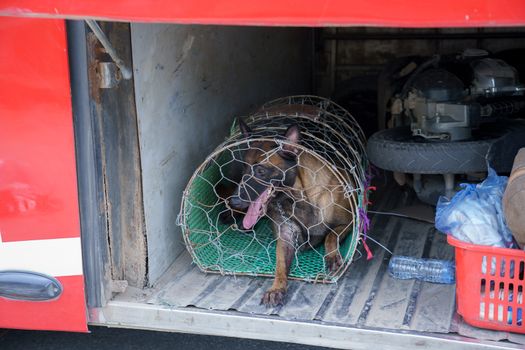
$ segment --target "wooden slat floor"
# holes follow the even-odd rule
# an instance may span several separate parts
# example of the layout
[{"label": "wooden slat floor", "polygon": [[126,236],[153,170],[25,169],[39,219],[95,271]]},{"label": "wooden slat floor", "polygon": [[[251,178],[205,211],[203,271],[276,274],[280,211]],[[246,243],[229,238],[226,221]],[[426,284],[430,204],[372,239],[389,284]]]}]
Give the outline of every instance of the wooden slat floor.
[{"label": "wooden slat floor", "polygon": [[[369,245],[375,256],[369,262],[363,253],[357,253],[355,260],[337,284],[327,285],[290,281],[287,303],[283,307],[269,308],[260,305],[261,297],[272,281],[266,278],[223,276],[203,273],[192,263],[189,255],[185,252],[178,258],[154,293],[146,301],[151,304],[160,304],[172,307],[193,307],[215,310],[227,310],[246,314],[271,315],[285,319],[307,321],[313,320],[358,327],[422,331],[440,333],[449,333],[455,308],[455,285],[441,285],[412,280],[395,280],[386,273],[390,254],[368,239]],[[384,245],[395,254],[446,259],[453,259],[453,248],[447,245],[445,236],[435,230],[432,224],[405,218],[370,213],[372,224],[369,235]],[[415,204],[414,195],[394,186],[389,186],[373,196],[375,210],[388,211],[401,206]]]}]

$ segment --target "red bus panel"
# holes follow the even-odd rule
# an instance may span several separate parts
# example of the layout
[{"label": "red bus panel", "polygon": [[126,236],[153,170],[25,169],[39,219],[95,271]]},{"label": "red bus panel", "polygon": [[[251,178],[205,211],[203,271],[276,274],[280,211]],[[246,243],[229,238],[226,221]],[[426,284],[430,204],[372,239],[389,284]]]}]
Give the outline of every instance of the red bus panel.
[{"label": "red bus panel", "polygon": [[65,26],[65,21],[58,19],[35,19],[0,17],[0,255],[0,272],[18,270],[35,272],[54,277],[62,284],[63,292],[57,299],[50,301],[21,301],[0,297],[0,328],[12,328],[86,331],[86,313],[81,253],[79,213],[71,100]]},{"label": "red bus panel", "polygon": [[154,1],[132,0],[114,0],[110,1],[98,0],[3,0],[0,6],[0,14],[19,16],[32,16],[71,17],[80,18],[91,17],[108,20],[155,22],[250,25],[326,26],[381,26],[404,27],[468,27],[491,26],[525,26],[525,1],[521,0],[214,0],[158,0]]}]

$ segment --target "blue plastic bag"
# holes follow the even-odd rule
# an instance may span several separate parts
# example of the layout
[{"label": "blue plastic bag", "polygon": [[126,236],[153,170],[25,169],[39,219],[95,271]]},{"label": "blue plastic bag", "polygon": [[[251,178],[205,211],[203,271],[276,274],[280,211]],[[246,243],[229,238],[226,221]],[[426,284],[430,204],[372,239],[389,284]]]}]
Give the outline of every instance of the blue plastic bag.
[{"label": "blue plastic bag", "polygon": [[467,243],[500,247],[514,247],[512,235],[506,224],[502,206],[502,197],[508,180],[507,176],[498,176],[492,168],[488,167],[488,176],[484,181],[478,184],[461,184],[462,189],[449,200],[444,197],[440,197],[437,203],[435,225],[437,229]]}]

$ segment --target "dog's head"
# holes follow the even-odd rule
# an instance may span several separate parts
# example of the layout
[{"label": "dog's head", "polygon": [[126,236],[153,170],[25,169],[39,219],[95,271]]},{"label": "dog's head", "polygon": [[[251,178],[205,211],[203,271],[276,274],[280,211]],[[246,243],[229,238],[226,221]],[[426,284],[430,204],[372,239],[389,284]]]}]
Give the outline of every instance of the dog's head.
[{"label": "dog's head", "polygon": [[[297,166],[299,150],[296,146],[300,140],[300,128],[296,125],[292,125],[285,131],[283,142],[276,141],[253,141],[249,143],[249,148],[246,152],[243,159],[244,167],[242,177],[233,195],[229,200],[230,206],[234,209],[246,211],[243,221],[244,229],[251,229],[264,214],[275,190],[293,186],[297,175]],[[244,122],[240,121],[240,130],[247,139],[253,133]]]}]

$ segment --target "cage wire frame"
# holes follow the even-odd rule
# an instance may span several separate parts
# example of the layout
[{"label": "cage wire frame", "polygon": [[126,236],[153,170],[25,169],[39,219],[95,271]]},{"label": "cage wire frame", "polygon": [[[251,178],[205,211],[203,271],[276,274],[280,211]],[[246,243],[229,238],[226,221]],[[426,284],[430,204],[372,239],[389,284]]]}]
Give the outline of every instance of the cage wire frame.
[{"label": "cage wire frame", "polygon": [[323,119],[329,124],[337,126],[339,122],[341,126],[346,125],[347,127],[345,131],[353,135],[349,140],[357,152],[364,158],[363,161],[366,162],[366,167],[368,167],[366,156],[366,137],[362,129],[350,112],[334,102],[326,98],[310,95],[297,95],[293,96],[283,97],[267,102],[261,107],[261,111],[267,111],[273,108],[279,108],[286,105],[301,105],[305,106],[316,107],[323,111]]},{"label": "cage wire frame", "polygon": [[[243,154],[254,145],[263,142],[275,142],[279,146],[272,152],[277,152],[287,145],[292,146],[314,158],[331,172],[338,182],[351,211],[352,216],[351,229],[343,242],[337,242],[337,247],[341,254],[344,263],[335,271],[326,271],[324,244],[319,247],[312,247],[308,238],[311,249],[300,251],[296,249],[288,278],[312,282],[335,283],[349,266],[365,229],[368,182],[368,163],[365,152],[365,136],[355,119],[345,109],[325,98],[305,95],[285,97],[268,102],[254,113],[243,119],[252,131],[249,138],[242,134],[236,119],[232,125],[229,136],[200,164],[190,179],[183,195],[178,223],[182,229],[185,244],[194,262],[203,272],[227,275],[274,276],[275,258],[275,245],[277,240],[272,231],[269,219],[260,219],[254,227],[248,230],[240,229],[237,224],[222,224],[219,216],[230,208],[217,191],[217,186],[225,180],[236,184],[236,180],[223,173],[223,167],[231,167],[236,163],[243,163]],[[297,124],[301,131],[301,144],[293,144],[283,138],[284,131],[292,124]]]}]

